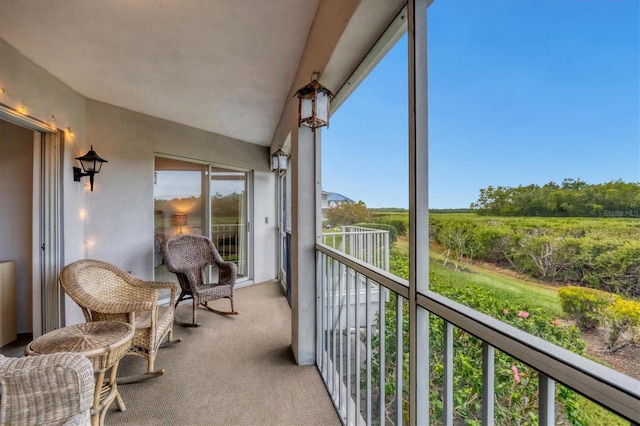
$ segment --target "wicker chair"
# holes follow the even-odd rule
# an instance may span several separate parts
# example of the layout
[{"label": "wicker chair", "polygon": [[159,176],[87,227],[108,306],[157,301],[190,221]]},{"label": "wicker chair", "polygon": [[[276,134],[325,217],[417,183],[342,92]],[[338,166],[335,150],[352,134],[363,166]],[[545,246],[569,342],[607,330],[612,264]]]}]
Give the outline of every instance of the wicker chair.
[{"label": "wicker chair", "polygon": [[0,424],[21,425],[87,425],[91,424],[91,408],[93,403],[95,382],[92,363],[82,355],[74,353],[56,353],[54,354],[20,358],[10,358],[0,355]]},{"label": "wicker chair", "polygon": [[[237,275],[237,265],[232,262],[223,260],[212,241],[205,236],[182,234],[166,240],[162,245],[162,253],[167,270],[177,275],[181,288],[181,293],[175,305],[184,299],[192,298],[192,323],[184,323],[176,321],[179,325],[195,327],[201,325],[196,322],[196,309],[200,305],[213,312],[228,315],[237,313],[234,309],[233,291]],[[220,311],[209,307],[207,302],[227,297],[231,304],[231,311]],[[218,283],[207,283],[204,277],[204,269],[210,265],[216,265],[219,270]]]},{"label": "wicker chair", "polygon": [[[60,277],[61,284],[67,294],[81,307],[87,322],[111,320],[126,322],[132,325],[135,330],[133,340],[127,355],[135,355],[147,359],[147,373],[118,379],[119,384],[131,383],[160,376],[164,373],[164,369],[154,370],[155,357],[160,346],[166,337],[168,343],[179,343],[180,339],[173,339],[173,323],[175,316],[174,300],[177,288],[176,284],[171,282],[156,282],[144,281],[111,264],[95,260],[79,260],[63,268]],[[162,289],[170,289],[170,298],[168,306],[158,306],[158,291]]]}]

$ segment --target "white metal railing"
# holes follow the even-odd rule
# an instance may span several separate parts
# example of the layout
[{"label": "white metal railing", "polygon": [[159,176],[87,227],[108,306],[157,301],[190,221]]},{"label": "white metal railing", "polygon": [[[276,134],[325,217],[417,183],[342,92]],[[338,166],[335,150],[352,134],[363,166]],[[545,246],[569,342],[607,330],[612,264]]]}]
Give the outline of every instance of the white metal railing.
[{"label": "white metal railing", "polygon": [[[338,250],[363,262],[386,271],[389,271],[389,231],[349,225],[341,227],[341,231],[322,233],[323,244]],[[374,285],[367,285],[366,280],[361,280],[354,276],[353,271],[345,270],[336,273],[350,274],[349,281],[358,284],[352,288],[343,290],[339,297],[340,299],[339,308],[332,311],[333,321],[340,321],[346,315],[355,320],[354,316],[358,316],[358,324],[371,326],[375,323],[375,319],[379,312],[378,307],[384,302],[388,301],[388,294],[381,287]],[[369,298],[364,297],[365,292],[369,292]]]},{"label": "white metal railing", "polygon": [[322,243],[366,263],[387,271],[389,270],[389,231],[355,226],[342,226],[340,232],[328,232],[322,234]]},{"label": "white metal railing", "polygon": [[232,261],[238,265],[238,276],[247,276],[245,255],[246,239],[246,224],[216,224],[211,226],[211,238],[222,258],[226,260]]},{"label": "white metal railing", "polygon": [[[408,282],[325,245],[317,245],[317,365],[329,392],[344,424],[406,424],[407,409],[402,400],[409,400],[403,393],[403,378],[416,374],[399,367],[392,378],[383,376],[387,362],[396,362],[396,366],[405,366],[401,361],[406,354],[403,349],[407,338],[403,329],[403,317],[409,297]],[[454,371],[453,329],[458,328],[482,341],[482,395],[477,396],[482,405],[481,412],[483,424],[490,425],[494,423],[494,350],[499,350],[533,368],[538,372],[538,419],[540,425],[555,424],[556,384],[564,385],[636,425],[640,423],[640,381],[597,363],[432,292],[417,295],[417,305],[444,321],[442,369],[445,373],[442,388],[443,415],[441,419],[431,419],[436,424],[455,424],[453,395]],[[384,307],[384,298],[377,299],[380,324],[385,324],[385,315],[395,315],[395,329],[388,333],[387,327],[368,326],[373,315],[371,293],[374,288],[395,294],[396,302],[394,308]],[[351,313],[350,309],[365,310],[364,316],[370,321],[361,321],[359,312]],[[366,289],[364,295],[354,290],[362,286]],[[384,359],[391,353],[395,360]],[[374,382],[385,385],[373,388]]]}]

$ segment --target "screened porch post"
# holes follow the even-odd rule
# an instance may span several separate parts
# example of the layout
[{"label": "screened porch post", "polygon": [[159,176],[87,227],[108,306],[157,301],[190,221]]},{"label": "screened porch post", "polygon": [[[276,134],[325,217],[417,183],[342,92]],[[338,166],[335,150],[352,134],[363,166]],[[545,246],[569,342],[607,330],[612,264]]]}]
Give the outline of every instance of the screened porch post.
[{"label": "screened porch post", "polygon": [[292,349],[298,365],[315,365],[316,347],[315,288],[316,284],[315,263],[315,245],[317,240],[319,203],[316,199],[320,191],[320,180],[316,173],[317,168],[320,131],[317,131],[316,139],[313,132],[305,126],[292,132],[291,172],[292,180],[291,226],[292,230],[291,253],[291,271]]},{"label": "screened porch post", "polygon": [[428,0],[409,0],[408,5],[409,117],[409,219],[410,257],[409,284],[410,366],[409,385],[410,389],[409,420],[411,425],[429,424],[429,313],[417,305],[417,294],[426,292],[429,288],[428,207],[428,149],[427,126],[427,14]]}]

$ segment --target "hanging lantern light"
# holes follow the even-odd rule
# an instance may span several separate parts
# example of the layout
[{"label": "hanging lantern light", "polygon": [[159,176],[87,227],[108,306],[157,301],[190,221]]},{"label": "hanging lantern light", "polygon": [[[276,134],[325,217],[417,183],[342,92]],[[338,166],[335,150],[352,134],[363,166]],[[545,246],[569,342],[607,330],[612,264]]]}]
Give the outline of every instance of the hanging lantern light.
[{"label": "hanging lantern light", "polygon": [[279,173],[283,173],[287,171],[288,156],[283,151],[279,149],[279,150],[272,154],[271,161],[271,170]]},{"label": "hanging lantern light", "polygon": [[319,72],[315,71],[312,74],[312,79],[311,83],[303,87],[297,91],[295,96],[299,97],[299,111],[298,118],[299,126],[305,125],[313,129],[329,125],[330,106],[330,102],[333,97],[332,92],[318,82]]}]

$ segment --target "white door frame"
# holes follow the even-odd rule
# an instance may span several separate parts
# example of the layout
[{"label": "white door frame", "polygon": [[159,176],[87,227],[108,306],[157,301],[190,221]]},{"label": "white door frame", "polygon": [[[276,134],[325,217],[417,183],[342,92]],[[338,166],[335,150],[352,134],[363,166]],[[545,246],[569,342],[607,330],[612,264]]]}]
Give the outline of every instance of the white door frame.
[{"label": "white door frame", "polygon": [[64,325],[63,312],[64,297],[58,284],[58,279],[63,257],[63,228],[62,189],[61,185],[62,179],[63,132],[36,118],[22,114],[10,107],[0,103],[0,118],[17,125],[34,131],[34,138],[32,220],[32,334],[36,337]]}]

